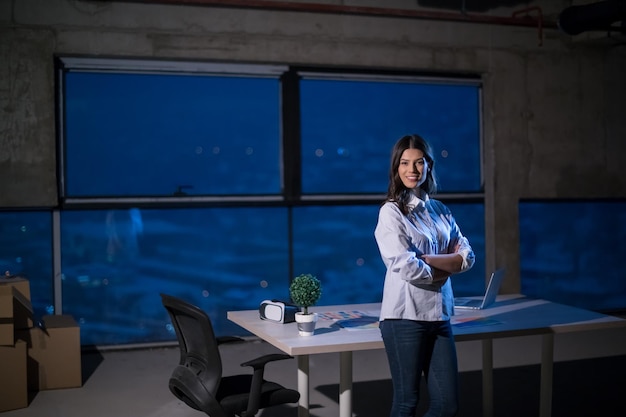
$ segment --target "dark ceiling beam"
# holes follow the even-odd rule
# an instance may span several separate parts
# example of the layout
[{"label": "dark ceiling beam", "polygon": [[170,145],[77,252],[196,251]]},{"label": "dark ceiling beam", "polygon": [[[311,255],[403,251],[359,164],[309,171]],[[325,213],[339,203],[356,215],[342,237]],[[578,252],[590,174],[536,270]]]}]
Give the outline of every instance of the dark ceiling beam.
[{"label": "dark ceiling beam", "polygon": [[[461,12],[457,13],[409,9],[338,5],[309,2],[305,3],[298,2],[263,0],[105,0],[109,2],[144,3],[151,4],[207,6],[215,7],[257,9],[261,10],[303,12],[314,13],[341,14],[381,17],[389,17],[460,22],[489,24],[557,29],[556,22],[545,22],[540,7],[531,7],[517,11],[511,17],[473,14]],[[536,16],[531,15],[535,12]]]}]

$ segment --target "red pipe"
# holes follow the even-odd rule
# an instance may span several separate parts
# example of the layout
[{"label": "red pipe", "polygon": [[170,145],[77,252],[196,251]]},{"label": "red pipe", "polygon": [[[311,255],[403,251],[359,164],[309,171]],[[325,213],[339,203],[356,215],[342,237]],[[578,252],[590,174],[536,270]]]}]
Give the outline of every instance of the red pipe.
[{"label": "red pipe", "polygon": [[540,7],[534,7],[522,10],[539,9],[540,19],[536,20],[528,16],[524,19],[515,17],[518,11],[511,17],[501,17],[495,16],[459,14],[442,12],[373,7],[337,5],[314,3],[297,3],[285,1],[259,0],[111,0],[109,1],[177,5],[189,5],[223,7],[258,9],[280,11],[289,11],[319,13],[348,14],[381,17],[391,17],[451,21],[475,23],[486,23],[504,25],[531,27],[538,26],[540,31],[546,26],[557,29],[556,23],[545,24],[542,19]]},{"label": "red pipe", "polygon": [[529,17],[528,12],[536,11],[540,17],[537,19],[537,23],[539,42],[539,46],[542,46],[543,38],[543,18],[542,9],[537,6],[533,6],[535,7],[530,7],[516,11],[512,15],[514,18],[524,12],[526,17]]}]

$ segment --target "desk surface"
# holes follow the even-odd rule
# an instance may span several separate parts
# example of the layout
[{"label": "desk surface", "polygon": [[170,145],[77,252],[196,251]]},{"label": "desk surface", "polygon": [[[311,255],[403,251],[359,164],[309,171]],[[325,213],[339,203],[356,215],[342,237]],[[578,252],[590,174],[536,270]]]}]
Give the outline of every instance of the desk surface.
[{"label": "desk surface", "polygon": [[[478,340],[518,336],[583,331],[626,326],[626,320],[586,310],[538,299],[529,299],[519,295],[498,296],[496,304],[485,310],[457,310],[452,322],[456,341]],[[384,347],[376,322],[380,308],[380,303],[310,307],[310,310],[321,314],[314,336],[299,336],[295,323],[282,324],[259,319],[259,310],[231,311],[227,313],[228,319],[288,354],[299,355],[379,349]]]}]

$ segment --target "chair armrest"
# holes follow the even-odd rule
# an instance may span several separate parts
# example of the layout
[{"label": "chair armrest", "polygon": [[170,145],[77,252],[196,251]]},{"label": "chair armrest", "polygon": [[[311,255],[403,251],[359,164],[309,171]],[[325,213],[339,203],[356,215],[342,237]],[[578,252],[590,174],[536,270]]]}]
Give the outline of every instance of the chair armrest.
[{"label": "chair armrest", "polygon": [[246,362],[242,363],[241,366],[252,366],[255,370],[259,368],[263,368],[269,362],[282,360],[289,359],[293,359],[293,357],[289,355],[285,354],[268,354]]},{"label": "chair armrest", "polygon": [[233,336],[223,336],[221,337],[216,337],[217,342],[218,346],[223,344],[230,343],[240,342],[244,342],[245,340],[239,337]]},{"label": "chair armrest", "polygon": [[245,416],[254,416],[258,412],[260,404],[261,391],[264,380],[264,373],[265,365],[270,362],[294,358],[292,356],[285,354],[268,354],[246,362],[242,363],[241,366],[251,366],[254,370],[249,393],[248,407]]}]

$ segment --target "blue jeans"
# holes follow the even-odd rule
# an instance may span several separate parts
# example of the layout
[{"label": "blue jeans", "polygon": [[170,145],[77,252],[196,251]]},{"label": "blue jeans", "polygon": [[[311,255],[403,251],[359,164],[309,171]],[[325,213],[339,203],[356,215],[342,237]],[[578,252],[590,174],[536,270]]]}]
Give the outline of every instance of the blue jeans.
[{"label": "blue jeans", "polygon": [[458,408],[458,371],[456,349],[451,326],[449,321],[432,322],[394,319],[381,321],[380,328],[389,363],[393,386],[393,401],[390,417],[414,417],[419,399],[421,376],[424,373],[429,395],[429,408],[424,417],[447,417],[456,415]]}]

